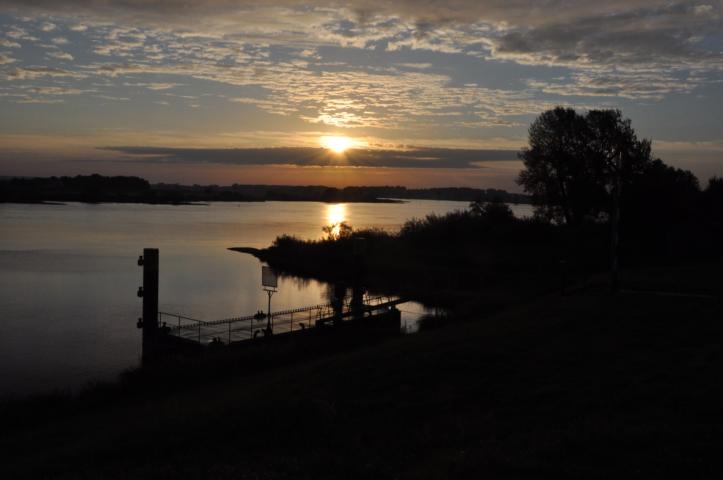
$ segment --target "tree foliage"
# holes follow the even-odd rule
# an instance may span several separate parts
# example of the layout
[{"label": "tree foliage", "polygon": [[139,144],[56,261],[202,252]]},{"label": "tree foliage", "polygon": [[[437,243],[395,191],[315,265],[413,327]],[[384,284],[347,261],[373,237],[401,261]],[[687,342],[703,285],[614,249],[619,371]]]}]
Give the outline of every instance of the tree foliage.
[{"label": "tree foliage", "polygon": [[327,226],[323,226],[322,230],[325,236],[325,239],[329,241],[334,241],[342,239],[350,238],[353,233],[353,227],[344,221],[339,223],[335,223]]},{"label": "tree foliage", "polygon": [[470,203],[469,207],[472,214],[484,220],[496,225],[500,225],[509,223],[514,220],[514,214],[507,204],[500,202],[485,202],[481,200],[476,200]]},{"label": "tree foliage", "polygon": [[538,215],[546,219],[569,224],[579,224],[586,218],[597,218],[610,211],[611,197],[617,173],[618,157],[622,158],[621,178],[624,186],[632,183],[635,176],[643,172],[652,162],[651,141],[638,139],[629,119],[624,118],[619,110],[594,110],[581,114],[570,108],[559,107],[542,113],[529,127],[529,147],[522,150],[519,155],[525,166],[518,179],[518,183],[530,194]]}]

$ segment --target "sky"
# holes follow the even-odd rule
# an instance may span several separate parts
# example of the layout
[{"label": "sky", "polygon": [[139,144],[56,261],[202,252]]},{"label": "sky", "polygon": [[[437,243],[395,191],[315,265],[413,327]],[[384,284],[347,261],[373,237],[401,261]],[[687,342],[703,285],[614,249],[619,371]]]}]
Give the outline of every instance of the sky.
[{"label": "sky", "polygon": [[[155,182],[246,184],[250,183],[348,185],[467,186],[521,191],[514,181],[522,165],[515,154],[527,144],[528,125],[541,111],[559,105],[580,109],[619,108],[641,137],[652,139],[655,154],[671,165],[692,170],[704,184],[711,175],[723,176],[723,1],[583,0],[352,0],[348,1],[146,0],[0,0],[0,175],[71,175],[92,173],[138,175]],[[352,149],[338,154],[332,147],[340,136]]]}]

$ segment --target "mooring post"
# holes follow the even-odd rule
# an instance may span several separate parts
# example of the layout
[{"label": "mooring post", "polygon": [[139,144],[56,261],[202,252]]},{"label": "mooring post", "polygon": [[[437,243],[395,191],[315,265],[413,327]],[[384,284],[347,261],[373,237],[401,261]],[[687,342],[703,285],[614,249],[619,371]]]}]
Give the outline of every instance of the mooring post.
[{"label": "mooring post", "polygon": [[146,359],[154,348],[152,343],[158,331],[158,299],[159,277],[159,250],[155,248],[145,248],[142,255],[138,260],[138,265],[143,267],[143,286],[138,289],[138,296],[143,298],[143,315],[138,326],[142,328],[143,344],[143,355]]}]

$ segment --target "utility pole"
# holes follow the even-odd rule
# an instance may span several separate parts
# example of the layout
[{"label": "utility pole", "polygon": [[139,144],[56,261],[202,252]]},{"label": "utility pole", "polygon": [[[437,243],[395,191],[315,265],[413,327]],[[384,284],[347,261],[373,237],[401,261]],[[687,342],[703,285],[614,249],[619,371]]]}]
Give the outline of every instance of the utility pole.
[{"label": "utility pole", "polygon": [[619,266],[619,234],[620,212],[622,181],[622,149],[618,154],[616,161],[615,172],[615,180],[613,194],[613,205],[611,219],[611,289],[612,293],[618,293],[620,289]]}]

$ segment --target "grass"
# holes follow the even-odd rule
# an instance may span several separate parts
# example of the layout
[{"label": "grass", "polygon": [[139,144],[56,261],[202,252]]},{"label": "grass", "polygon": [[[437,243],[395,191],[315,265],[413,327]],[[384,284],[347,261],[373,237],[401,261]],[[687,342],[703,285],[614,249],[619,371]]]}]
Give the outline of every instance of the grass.
[{"label": "grass", "polygon": [[[127,380],[125,386],[64,401],[58,413],[46,412],[56,401],[5,406],[5,420],[15,412],[31,412],[23,421],[6,422],[0,440],[4,478],[504,478],[718,477],[722,469],[719,450],[723,420],[720,405],[723,400],[723,306],[719,299],[636,295],[609,296],[601,284],[565,297],[550,295],[481,319],[477,316],[426,332],[302,356],[304,361],[278,360],[271,351],[255,367],[228,356],[198,358],[194,369],[182,363],[166,366],[170,381],[156,371]],[[683,275],[705,276],[716,269],[700,264],[665,270],[684,284]],[[645,270],[637,281],[640,286],[652,275]],[[627,280],[635,280],[636,272],[627,272]]]}]

